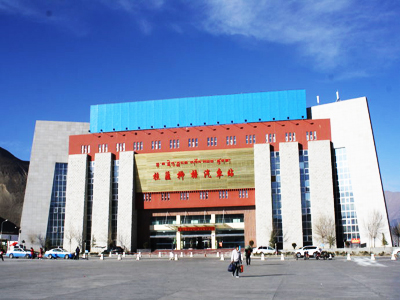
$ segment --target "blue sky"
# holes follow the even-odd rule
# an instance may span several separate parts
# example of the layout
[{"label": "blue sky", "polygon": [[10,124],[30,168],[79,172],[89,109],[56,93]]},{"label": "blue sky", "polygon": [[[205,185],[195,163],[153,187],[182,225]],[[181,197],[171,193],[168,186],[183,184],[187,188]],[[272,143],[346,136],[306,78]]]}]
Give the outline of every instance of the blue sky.
[{"label": "blue sky", "polygon": [[0,0],[0,145],[21,159],[29,161],[35,120],[78,121],[88,122],[90,105],[118,102],[295,89],[307,89],[307,106],[316,105],[316,95],[320,95],[321,103],[329,103],[335,100],[338,89],[342,100],[364,96],[368,98],[384,189],[392,191],[400,191],[400,137],[399,132],[400,98],[400,1],[354,1],[348,0],[304,1],[266,1],[238,0],[212,1],[156,0],[152,1],[98,0],[50,1]]}]

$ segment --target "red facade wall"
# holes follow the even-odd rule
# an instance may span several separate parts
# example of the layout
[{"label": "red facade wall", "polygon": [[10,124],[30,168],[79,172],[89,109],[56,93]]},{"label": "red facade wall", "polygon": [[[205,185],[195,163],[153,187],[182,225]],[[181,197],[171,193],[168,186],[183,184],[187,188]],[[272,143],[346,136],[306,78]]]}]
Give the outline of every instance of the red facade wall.
[{"label": "red facade wall", "polygon": [[[162,129],[142,130],[106,133],[98,133],[70,136],[69,145],[69,154],[82,154],[82,146],[86,146],[90,145],[90,151],[89,155],[90,159],[94,160],[94,154],[98,152],[98,145],[104,144],[108,144],[108,152],[114,153],[117,159],[119,159],[119,154],[116,150],[117,143],[125,143],[125,151],[134,151],[133,142],[143,142],[143,150],[136,150],[135,153],[155,153],[184,151],[247,148],[253,147],[253,143],[246,144],[246,135],[256,135],[256,143],[266,143],[266,134],[276,134],[276,141],[271,143],[273,147],[274,151],[279,151],[279,142],[285,142],[285,133],[295,133],[296,137],[296,141],[302,145],[304,150],[308,148],[306,136],[306,132],[317,132],[317,140],[331,140],[330,119],[324,119],[322,120],[298,120],[267,122],[209,126],[189,127]],[[180,143],[179,149],[170,149],[170,140],[179,139]],[[226,145],[226,136],[236,136],[236,145]],[[216,137],[218,142],[216,146],[207,146],[207,137]],[[188,139],[198,138],[198,147],[188,147]],[[151,141],[161,141],[161,149],[151,150]]]},{"label": "red facade wall", "polygon": [[208,191],[208,199],[200,199],[200,194],[198,191],[188,192],[184,192],[189,194],[189,199],[181,200],[181,193],[177,192],[169,192],[170,200],[162,200],[162,193],[151,193],[151,200],[144,200],[143,195],[146,196],[146,194],[136,194],[136,209],[171,209],[188,208],[209,207],[209,208],[222,207],[254,206],[255,202],[254,189],[247,189],[248,194],[248,198],[245,197],[239,198],[239,190],[228,190],[228,198],[219,199],[220,195],[219,190]]}]

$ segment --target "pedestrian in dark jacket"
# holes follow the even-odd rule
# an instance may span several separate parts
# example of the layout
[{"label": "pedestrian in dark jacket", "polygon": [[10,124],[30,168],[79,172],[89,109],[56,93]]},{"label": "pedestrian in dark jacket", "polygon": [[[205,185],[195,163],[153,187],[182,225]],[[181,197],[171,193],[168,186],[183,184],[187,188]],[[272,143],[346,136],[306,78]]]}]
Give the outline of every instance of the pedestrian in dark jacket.
[{"label": "pedestrian in dark jacket", "polygon": [[3,254],[4,253],[2,247],[0,250],[0,257],[2,260],[3,261],[4,261]]},{"label": "pedestrian in dark jacket", "polygon": [[79,259],[80,249],[78,245],[75,251],[75,257],[78,261]]},{"label": "pedestrian in dark jacket", "polygon": [[245,249],[246,261],[246,265],[250,265],[251,261],[251,255],[253,250],[251,246],[249,244],[248,247],[247,245]]}]

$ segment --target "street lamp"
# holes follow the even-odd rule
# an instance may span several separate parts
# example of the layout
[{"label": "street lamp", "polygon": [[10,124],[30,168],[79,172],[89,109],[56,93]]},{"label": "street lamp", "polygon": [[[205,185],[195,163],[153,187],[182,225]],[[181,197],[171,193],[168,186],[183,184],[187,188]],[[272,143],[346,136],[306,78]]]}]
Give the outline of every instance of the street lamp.
[{"label": "street lamp", "polygon": [[0,240],[2,239],[3,225],[3,223],[7,222],[9,220],[7,219],[5,220],[1,223],[1,225]]}]

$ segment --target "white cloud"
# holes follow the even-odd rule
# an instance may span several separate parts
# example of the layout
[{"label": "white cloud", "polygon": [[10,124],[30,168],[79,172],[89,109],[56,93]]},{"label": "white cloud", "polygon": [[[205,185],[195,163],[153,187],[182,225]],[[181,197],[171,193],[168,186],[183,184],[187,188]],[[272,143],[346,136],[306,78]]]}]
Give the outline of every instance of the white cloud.
[{"label": "white cloud", "polygon": [[370,1],[366,3],[352,0],[328,0],[288,1],[224,0],[211,1],[205,0],[203,6],[203,17],[200,24],[200,28],[214,35],[243,36],[265,42],[283,44],[295,47],[303,57],[307,57],[307,62],[314,64],[317,70],[330,72],[340,69],[342,72],[361,64],[364,69],[347,72],[349,74],[365,76],[366,70],[390,60],[397,59],[399,55],[400,40],[396,31],[400,30],[398,20],[400,14],[391,12],[388,5],[384,5],[386,1]]}]

